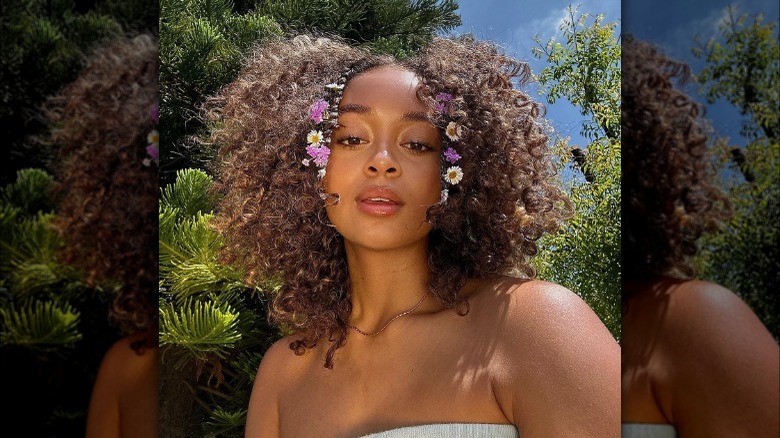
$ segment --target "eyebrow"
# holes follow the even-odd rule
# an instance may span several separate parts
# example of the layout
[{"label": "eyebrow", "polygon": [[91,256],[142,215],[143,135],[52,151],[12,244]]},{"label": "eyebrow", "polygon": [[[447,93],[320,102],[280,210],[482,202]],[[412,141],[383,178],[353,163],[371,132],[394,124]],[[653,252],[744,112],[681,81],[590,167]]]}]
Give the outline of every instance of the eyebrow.
[{"label": "eyebrow", "polygon": [[[339,114],[348,113],[369,114],[373,112],[371,108],[367,106],[359,104],[350,103],[342,106],[339,110]],[[432,123],[431,117],[427,114],[423,112],[408,112],[402,115],[401,120],[412,121],[419,121]]]}]

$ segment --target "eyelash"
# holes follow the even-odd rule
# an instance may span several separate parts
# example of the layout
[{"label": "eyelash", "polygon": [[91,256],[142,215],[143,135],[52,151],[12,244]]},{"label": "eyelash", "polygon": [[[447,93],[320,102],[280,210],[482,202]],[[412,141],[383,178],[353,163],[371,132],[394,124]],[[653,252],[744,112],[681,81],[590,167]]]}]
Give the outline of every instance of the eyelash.
[{"label": "eyelash", "polygon": [[[401,145],[414,154],[422,154],[433,150],[433,147],[424,142],[415,141],[410,141]],[[367,143],[367,141],[357,136],[344,136],[336,139],[336,143],[346,148],[356,148],[363,144]],[[356,141],[356,143],[350,143],[350,141]]]},{"label": "eyelash", "polygon": [[420,154],[434,150],[429,144],[422,142],[415,141],[411,141],[403,144],[402,146],[406,147],[411,152],[416,154]]}]

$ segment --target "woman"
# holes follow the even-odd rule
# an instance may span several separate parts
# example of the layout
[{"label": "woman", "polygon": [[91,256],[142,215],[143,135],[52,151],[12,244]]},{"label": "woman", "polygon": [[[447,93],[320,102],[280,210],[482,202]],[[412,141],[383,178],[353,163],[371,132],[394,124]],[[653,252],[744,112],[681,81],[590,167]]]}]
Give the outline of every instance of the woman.
[{"label": "woman", "polygon": [[383,432],[382,437],[421,432],[429,436],[548,436],[618,436],[618,346],[596,315],[575,294],[558,285],[535,280],[530,258],[537,252],[536,241],[571,215],[569,202],[554,182],[551,159],[540,123],[541,106],[513,86],[531,78],[527,66],[500,53],[491,43],[438,38],[414,59],[403,61],[371,54],[330,39],[302,37],[261,46],[238,78],[210,103],[215,142],[220,145],[219,184],[223,195],[217,222],[226,239],[226,260],[246,266],[250,283],[260,276],[276,276],[283,283],[271,306],[271,317],[291,334],[266,351],[253,386],[245,436],[360,436]]},{"label": "woman", "polygon": [[87,417],[86,437],[152,437],[157,435],[157,287],[158,203],[159,183],[157,173],[157,104],[158,46],[155,38],[149,35],[140,35],[134,38],[110,41],[96,51],[77,79],[49,101],[49,114],[54,126],[51,140],[60,146],[57,189],[62,196],[55,223],[62,233],[66,243],[61,254],[63,261],[84,270],[86,284],[98,284],[117,291],[108,315],[123,335],[104,355],[93,389]]},{"label": "woman", "polygon": [[688,79],[687,65],[669,59],[651,45],[628,37],[623,39],[623,180],[623,215],[622,416],[624,437],[725,436],[776,437],[780,432],[778,420],[780,382],[778,378],[778,346],[769,332],[743,301],[725,287],[697,279],[689,259],[697,253],[696,242],[703,233],[717,231],[730,214],[730,203],[712,182],[713,170],[708,158],[702,107],[673,86],[675,81]]}]

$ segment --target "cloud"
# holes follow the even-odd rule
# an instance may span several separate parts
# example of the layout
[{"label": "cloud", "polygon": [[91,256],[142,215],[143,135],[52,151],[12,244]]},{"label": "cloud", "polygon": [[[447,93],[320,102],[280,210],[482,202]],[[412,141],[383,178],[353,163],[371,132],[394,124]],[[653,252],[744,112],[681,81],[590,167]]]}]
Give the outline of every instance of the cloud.
[{"label": "cloud", "polygon": [[530,23],[517,27],[517,32],[533,35],[539,35],[541,41],[545,42],[555,36],[561,35],[560,27],[569,16],[569,11],[565,6],[564,8],[551,10],[548,14],[541,18],[537,18],[530,21]]}]

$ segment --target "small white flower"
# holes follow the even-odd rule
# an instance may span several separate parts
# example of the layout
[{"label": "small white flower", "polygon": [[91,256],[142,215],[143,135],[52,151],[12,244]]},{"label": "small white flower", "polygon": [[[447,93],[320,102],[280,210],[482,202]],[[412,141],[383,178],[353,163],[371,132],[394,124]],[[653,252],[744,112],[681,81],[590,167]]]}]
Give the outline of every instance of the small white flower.
[{"label": "small white flower", "polygon": [[453,185],[458,184],[462,180],[463,176],[463,172],[460,166],[452,166],[447,169],[444,177],[446,181]]},{"label": "small white flower", "polygon": [[314,145],[318,145],[322,142],[323,138],[323,134],[321,131],[317,130],[311,130],[307,135],[307,142],[310,144]]},{"label": "small white flower", "polygon": [[147,138],[147,143],[157,145],[159,144],[159,133],[155,128],[148,133]]},{"label": "small white flower", "polygon": [[325,177],[326,173],[326,169],[324,168],[323,168],[318,171],[318,177],[321,179]]},{"label": "small white flower", "polygon": [[341,84],[331,83],[326,85],[326,88],[334,90],[343,90],[344,86],[344,84]]},{"label": "small white flower", "polygon": [[307,158],[302,160],[302,164],[305,166],[309,166],[310,164],[310,160]]},{"label": "small white flower", "polygon": [[448,138],[452,141],[457,141],[460,139],[461,129],[458,124],[454,122],[450,122],[447,126],[445,132]]},{"label": "small white flower", "polygon": [[447,190],[446,188],[441,190],[441,195],[439,203],[442,204],[446,203],[446,202],[448,199],[448,188]]}]

